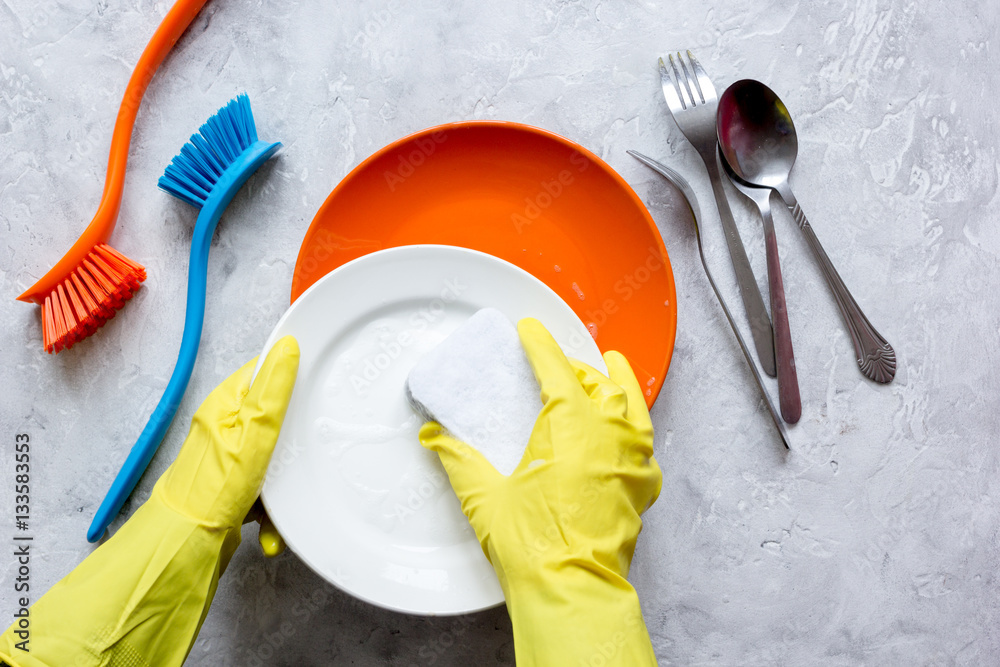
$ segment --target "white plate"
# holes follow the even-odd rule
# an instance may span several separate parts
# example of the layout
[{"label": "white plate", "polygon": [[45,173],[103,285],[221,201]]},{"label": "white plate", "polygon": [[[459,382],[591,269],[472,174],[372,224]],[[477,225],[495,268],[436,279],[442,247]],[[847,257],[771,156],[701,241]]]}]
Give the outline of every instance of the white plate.
[{"label": "white plate", "polygon": [[515,322],[524,317],[539,318],[567,353],[605,371],[600,352],[578,316],[549,287],[520,268],[489,255],[458,247],[425,245],[394,248],[370,254],[339,267],[312,286],[285,313],[267,341],[264,353],[285,334],[297,337],[302,357],[294,392],[262,492],[264,506],[291,549],[319,575],[350,594],[378,606],[407,613],[442,615],[469,613],[502,604],[503,598],[497,579],[459,505],[436,454],[422,449],[416,436],[421,423],[404,398],[404,381],[417,359],[480,308],[493,306]]}]

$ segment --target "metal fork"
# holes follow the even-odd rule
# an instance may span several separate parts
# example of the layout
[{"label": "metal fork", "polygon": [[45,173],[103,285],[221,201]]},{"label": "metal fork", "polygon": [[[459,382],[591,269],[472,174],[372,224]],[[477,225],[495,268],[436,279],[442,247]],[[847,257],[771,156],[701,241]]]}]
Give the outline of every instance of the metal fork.
[{"label": "metal fork", "polygon": [[680,52],[668,56],[669,68],[664,62],[663,57],[659,59],[662,89],[670,111],[678,127],[702,158],[709,174],[732,262],[749,322],[751,331],[762,369],[773,378],[776,374],[773,330],[763,300],[726,198],[717,153],[716,113],[718,104],[718,96],[711,81],[691,52],[687,51],[687,58]]},{"label": "metal fork", "polygon": [[699,223],[701,216],[697,198],[687,181],[673,169],[655,160],[633,150],[627,150],[628,153],[664,177],[679,190],[692,216],[698,248],[702,264],[709,282],[737,339],[770,414],[786,449],[790,449],[788,434],[775,408],[754,363],[749,350],[734,320],[728,307],[713,278],[705,257]]}]

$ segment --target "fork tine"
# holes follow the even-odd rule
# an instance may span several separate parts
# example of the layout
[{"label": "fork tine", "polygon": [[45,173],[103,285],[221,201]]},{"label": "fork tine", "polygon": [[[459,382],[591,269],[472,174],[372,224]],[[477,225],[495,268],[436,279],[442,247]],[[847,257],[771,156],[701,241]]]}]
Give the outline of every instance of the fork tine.
[{"label": "fork tine", "polygon": [[716,92],[711,80],[702,66],[689,49],[687,55],[695,75],[695,80],[703,100],[716,97]]},{"label": "fork tine", "polygon": [[[692,106],[697,106],[699,103],[704,104],[705,98],[698,84],[692,65],[686,61],[682,53],[678,51],[677,59],[684,74],[684,81],[692,100]],[[697,97],[694,95],[697,91]]]},{"label": "fork tine", "polygon": [[680,53],[678,51],[676,61],[673,54],[668,55],[673,74],[677,82],[677,87],[678,91],[683,101],[686,92],[686,107],[693,107],[698,103],[692,91],[686,69]]},{"label": "fork tine", "polygon": [[662,57],[659,60],[661,80],[661,86],[669,107],[671,111],[687,109],[687,107],[681,96],[678,95],[678,90]]}]

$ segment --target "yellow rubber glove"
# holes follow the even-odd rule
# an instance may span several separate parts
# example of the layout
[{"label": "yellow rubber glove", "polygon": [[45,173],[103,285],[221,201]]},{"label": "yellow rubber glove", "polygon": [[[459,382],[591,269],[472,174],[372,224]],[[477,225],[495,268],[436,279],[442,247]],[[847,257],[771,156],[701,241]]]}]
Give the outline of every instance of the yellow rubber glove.
[{"label": "yellow rubber glove", "polygon": [[155,485],[150,497],[119,530],[30,607],[30,653],[19,650],[15,625],[0,636],[0,659],[19,667],[89,666],[138,667],[182,665],[207,613],[219,580],[240,540],[240,528],[257,497],[284,418],[297,373],[299,356],[297,341],[288,336],[274,346],[251,388],[251,379],[256,360],[251,361],[216,388],[195,413],[188,437],[175,460]]},{"label": "yellow rubber glove", "polygon": [[268,558],[272,558],[283,553],[286,548],[286,543],[274,525],[259,499],[258,498],[244,522],[255,521],[259,522],[258,543],[264,556]]},{"label": "yellow rubber glove", "polygon": [[585,364],[567,358],[538,320],[524,319],[517,325],[521,341],[539,384],[543,405],[520,464],[509,477],[501,474],[475,449],[451,437],[438,423],[426,423],[419,432],[422,445],[438,453],[467,517],[500,580],[513,626],[516,660],[519,667],[618,665],[634,667],[657,664],[636,593],[626,578],[642,522],[640,516],[658,496],[663,476],[653,456],[653,430],[642,392],[626,359],[615,351],[604,355],[611,379]]}]

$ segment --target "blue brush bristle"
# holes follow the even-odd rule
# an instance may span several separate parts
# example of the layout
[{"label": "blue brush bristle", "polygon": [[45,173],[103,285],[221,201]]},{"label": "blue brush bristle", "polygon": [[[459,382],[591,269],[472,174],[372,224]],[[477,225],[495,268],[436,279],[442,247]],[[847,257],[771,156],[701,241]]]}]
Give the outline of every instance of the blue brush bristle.
[{"label": "blue brush bristle", "polygon": [[213,188],[227,167],[233,163],[240,154],[258,139],[248,95],[244,93],[239,95],[209,119],[173,159],[158,182],[159,188],[201,209]]}]

